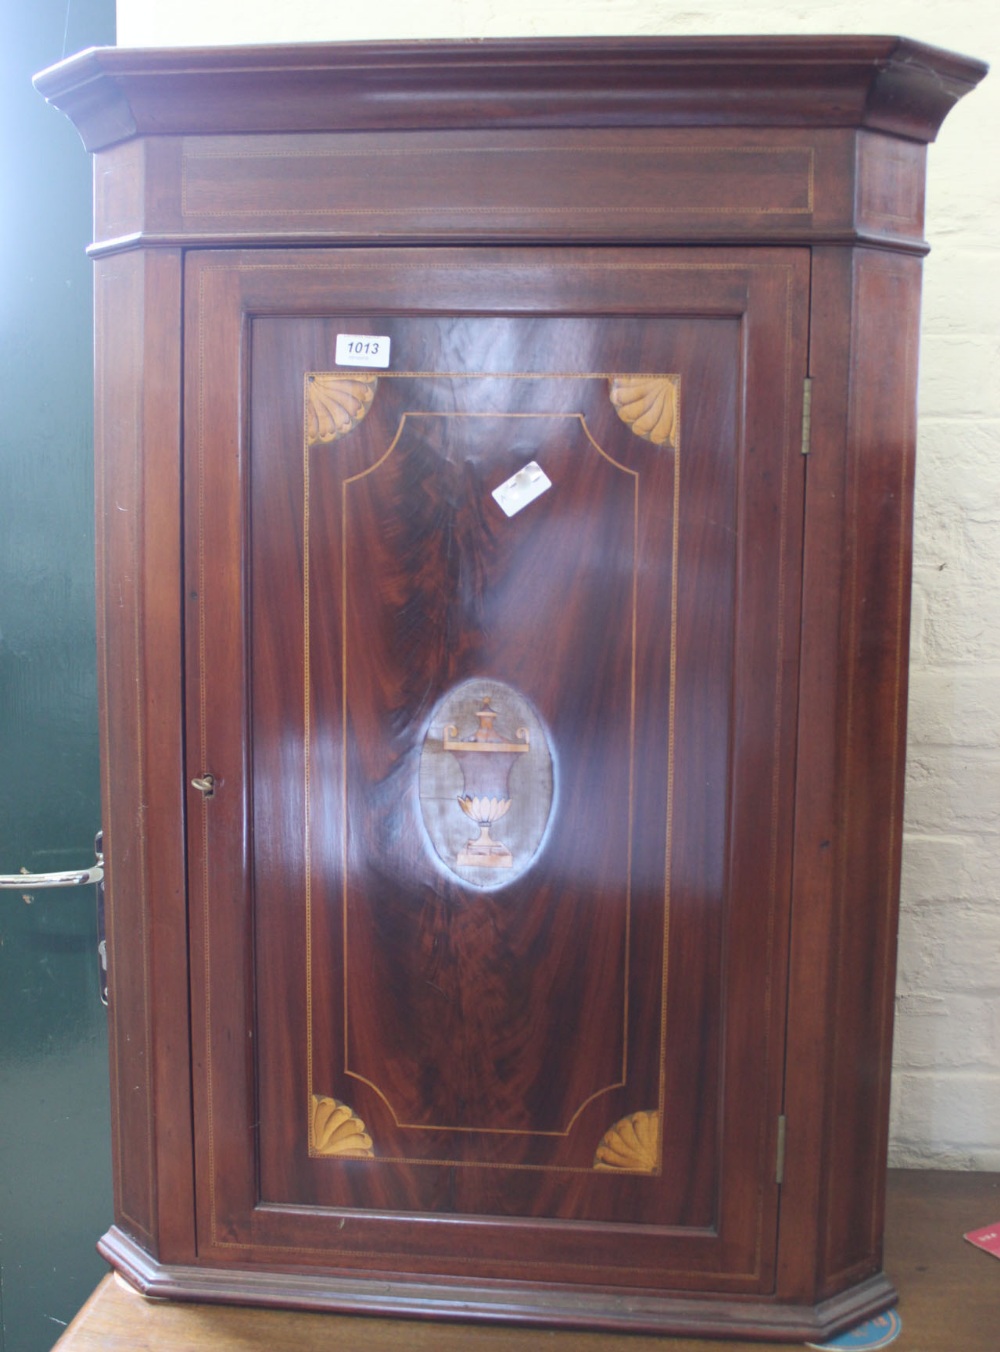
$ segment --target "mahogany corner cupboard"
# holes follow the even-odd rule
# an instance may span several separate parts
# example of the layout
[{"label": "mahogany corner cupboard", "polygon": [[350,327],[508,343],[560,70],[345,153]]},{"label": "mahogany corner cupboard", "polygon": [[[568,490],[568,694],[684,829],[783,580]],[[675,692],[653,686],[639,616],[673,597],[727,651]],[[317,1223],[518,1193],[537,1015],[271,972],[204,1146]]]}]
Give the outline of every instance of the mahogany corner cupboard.
[{"label": "mahogany corner cupboard", "polygon": [[986,73],[980,63],[895,37],[432,42],[185,51],[88,50],[37,78],[95,151],[99,594],[116,1220],[100,1251],[145,1294],[424,1316],[800,1340],[832,1335],[893,1303],[881,1252],[903,769],[916,369],[925,149],[951,105]]}]

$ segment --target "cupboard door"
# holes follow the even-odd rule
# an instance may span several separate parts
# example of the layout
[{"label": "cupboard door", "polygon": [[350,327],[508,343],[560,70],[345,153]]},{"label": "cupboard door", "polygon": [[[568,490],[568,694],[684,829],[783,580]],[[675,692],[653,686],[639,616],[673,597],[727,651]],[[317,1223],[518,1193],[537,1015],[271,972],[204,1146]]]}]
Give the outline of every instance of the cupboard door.
[{"label": "cupboard door", "polygon": [[799,444],[808,272],[805,251],[473,250],[192,254],[186,270],[188,767],[212,792],[192,792],[190,855],[199,1253],[211,1259],[505,1280],[744,1291],[772,1290],[778,1198],[775,1158],[781,1095],[803,464]]}]

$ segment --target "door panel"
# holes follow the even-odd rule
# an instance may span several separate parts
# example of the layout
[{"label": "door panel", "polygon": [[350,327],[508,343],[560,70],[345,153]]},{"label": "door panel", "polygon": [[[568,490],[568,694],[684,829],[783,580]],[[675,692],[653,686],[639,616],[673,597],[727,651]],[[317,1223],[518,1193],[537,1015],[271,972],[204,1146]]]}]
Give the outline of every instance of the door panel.
[{"label": "door panel", "polygon": [[[807,274],[804,254],[351,251],[344,254],[195,256],[188,267],[188,505],[190,766],[215,780],[192,824],[199,1248],[216,1257],[295,1251],[294,1262],[502,1277],[592,1282],[595,1262],[622,1284],[769,1289],[778,1199],[772,1155],[780,1100],[794,646],[802,471],[796,444]],[[337,365],[340,334],[389,340],[387,368]],[[551,485],[507,516],[493,491],[539,469]]]}]

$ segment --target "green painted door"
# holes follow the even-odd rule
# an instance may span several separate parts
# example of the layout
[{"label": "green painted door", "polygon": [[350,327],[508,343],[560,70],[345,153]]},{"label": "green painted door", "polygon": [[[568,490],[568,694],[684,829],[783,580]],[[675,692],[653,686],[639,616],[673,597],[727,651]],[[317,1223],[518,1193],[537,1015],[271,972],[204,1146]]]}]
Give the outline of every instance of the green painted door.
[{"label": "green painted door", "polygon": [[[33,0],[5,5],[0,61],[0,668],[0,872],[43,871],[88,865],[99,817],[93,578],[91,265],[83,253],[90,238],[90,160],[69,122],[44,102],[31,86],[31,74],[84,46],[114,42],[114,0]],[[17,892],[0,892],[0,1352],[45,1352],[106,1270],[93,1245],[111,1219],[106,1029],[98,986],[94,887],[39,892],[28,906]]]}]

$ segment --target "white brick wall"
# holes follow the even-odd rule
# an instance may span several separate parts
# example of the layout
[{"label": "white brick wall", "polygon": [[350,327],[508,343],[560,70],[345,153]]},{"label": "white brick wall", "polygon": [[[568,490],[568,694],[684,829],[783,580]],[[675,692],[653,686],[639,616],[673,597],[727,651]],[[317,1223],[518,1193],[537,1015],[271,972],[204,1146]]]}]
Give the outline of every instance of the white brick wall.
[{"label": "white brick wall", "polygon": [[[951,114],[930,153],[927,232],[933,251],[926,265],[914,583],[911,724],[891,1153],[894,1162],[1000,1170],[1000,559],[1000,68]],[[404,37],[627,33],[896,32],[1000,63],[1000,7],[995,0],[741,0],[702,0],[683,6],[655,0],[482,0],[382,0],[370,6],[330,5],[327,0],[170,0],[119,0],[119,40],[132,46]]]}]

